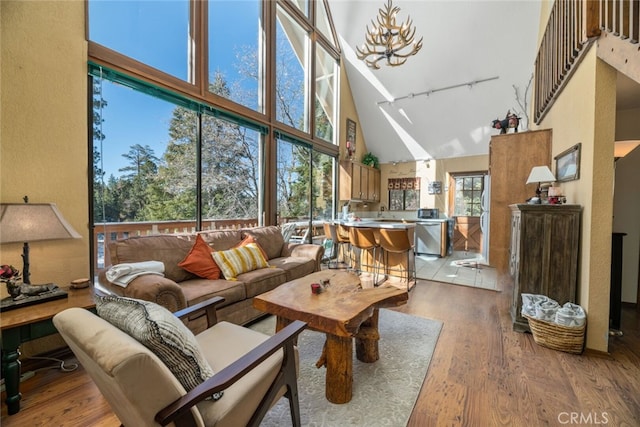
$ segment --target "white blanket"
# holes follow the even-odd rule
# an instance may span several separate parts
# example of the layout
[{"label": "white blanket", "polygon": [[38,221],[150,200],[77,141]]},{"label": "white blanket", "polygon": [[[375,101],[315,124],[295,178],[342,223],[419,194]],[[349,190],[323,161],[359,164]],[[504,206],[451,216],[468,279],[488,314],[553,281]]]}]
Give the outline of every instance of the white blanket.
[{"label": "white blanket", "polygon": [[145,262],[117,264],[111,267],[106,273],[106,277],[110,282],[125,288],[133,279],[142,275],[149,274],[164,276],[164,263],[157,261],[145,261]]}]

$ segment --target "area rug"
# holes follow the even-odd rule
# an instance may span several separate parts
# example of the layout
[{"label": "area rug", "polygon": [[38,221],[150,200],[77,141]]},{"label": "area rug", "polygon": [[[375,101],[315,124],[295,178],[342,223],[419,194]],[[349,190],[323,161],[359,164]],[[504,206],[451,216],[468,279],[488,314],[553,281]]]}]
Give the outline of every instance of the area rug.
[{"label": "area rug", "polygon": [[[303,331],[299,338],[300,370],[298,385],[302,426],[343,426],[406,426],[425,378],[442,325],[441,322],[409,315],[391,310],[381,309],[379,321],[379,331],[381,338],[379,342],[380,360],[371,364],[359,362],[354,356],[353,372],[354,378],[352,400],[345,404],[332,404],[325,399],[325,368],[316,368],[315,364],[321,353],[325,338],[324,334],[308,330]],[[270,411],[260,425],[266,427],[292,426],[288,401],[282,398]],[[250,326],[253,329],[269,334],[273,334],[276,319],[272,316]]]}]

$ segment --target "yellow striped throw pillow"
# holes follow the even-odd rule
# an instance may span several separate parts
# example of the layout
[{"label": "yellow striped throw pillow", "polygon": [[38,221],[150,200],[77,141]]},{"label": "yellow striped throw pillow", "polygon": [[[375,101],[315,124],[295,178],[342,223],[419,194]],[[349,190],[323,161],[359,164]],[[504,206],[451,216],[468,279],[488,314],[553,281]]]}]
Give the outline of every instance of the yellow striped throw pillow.
[{"label": "yellow striped throw pillow", "polygon": [[269,266],[260,249],[255,243],[251,243],[244,246],[224,251],[213,251],[211,255],[227,280],[237,280],[237,275],[261,268],[268,268]]}]

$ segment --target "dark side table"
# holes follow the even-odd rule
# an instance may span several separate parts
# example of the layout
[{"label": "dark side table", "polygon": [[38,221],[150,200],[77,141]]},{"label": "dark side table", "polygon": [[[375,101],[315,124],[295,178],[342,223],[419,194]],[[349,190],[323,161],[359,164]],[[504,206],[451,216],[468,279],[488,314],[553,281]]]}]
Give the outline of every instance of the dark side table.
[{"label": "dark side table", "polygon": [[1,366],[2,376],[5,380],[6,400],[9,416],[19,412],[21,396],[19,390],[21,367],[19,346],[25,342],[57,333],[52,321],[53,316],[67,308],[76,307],[85,308],[95,312],[95,306],[93,288],[89,287],[84,289],[63,289],[69,293],[67,298],[45,302],[0,313],[1,339]]}]

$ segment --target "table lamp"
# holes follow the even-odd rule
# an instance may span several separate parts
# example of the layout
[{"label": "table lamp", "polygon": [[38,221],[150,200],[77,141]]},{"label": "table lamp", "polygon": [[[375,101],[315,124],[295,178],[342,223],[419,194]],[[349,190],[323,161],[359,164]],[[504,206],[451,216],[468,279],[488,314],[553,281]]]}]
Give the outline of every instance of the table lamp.
[{"label": "table lamp", "polygon": [[541,187],[541,182],[555,182],[556,178],[551,171],[548,166],[536,166],[533,167],[527,180],[525,184],[536,183],[537,181],[538,185],[536,191],[536,196],[538,199],[538,203],[540,203]]},{"label": "table lamp", "polygon": [[6,243],[23,242],[23,262],[22,279],[24,283],[30,284],[29,259],[29,242],[39,241],[68,239],[81,237],[63,217],[54,203],[28,203],[28,199],[25,195],[24,199],[25,203],[0,203],[0,243]]}]

